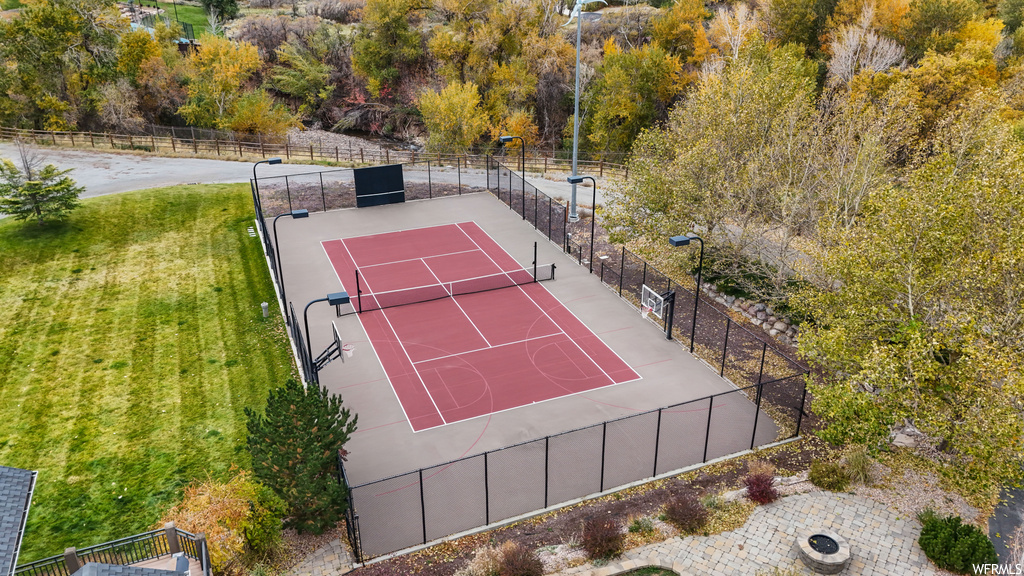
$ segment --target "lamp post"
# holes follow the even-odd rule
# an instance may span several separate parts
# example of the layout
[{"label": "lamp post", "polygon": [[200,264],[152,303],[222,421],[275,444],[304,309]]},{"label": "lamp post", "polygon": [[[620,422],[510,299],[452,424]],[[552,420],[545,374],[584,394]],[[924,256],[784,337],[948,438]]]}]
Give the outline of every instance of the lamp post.
[{"label": "lamp post", "polygon": [[350,298],[347,292],[328,293],[326,297],[317,299],[311,301],[305,306],[303,314],[306,341],[306,345],[308,368],[309,373],[308,376],[312,378],[312,373],[315,369],[312,353],[311,343],[309,334],[308,315],[307,315],[309,307],[314,303],[326,301],[331,305],[337,306],[350,303]]},{"label": "lamp post", "polygon": [[682,236],[675,236],[668,239],[671,246],[676,247],[688,245],[693,240],[700,241],[700,249],[696,284],[694,309],[691,330],[691,340],[690,353],[694,352],[695,330],[697,313],[701,283],[701,279],[704,244],[702,239],[695,235],[686,235]]},{"label": "lamp post", "polygon": [[526,219],[525,198],[525,140],[519,136],[500,136],[499,141],[504,144],[510,143],[516,139],[520,140],[521,145],[522,189],[522,216],[524,220]]},{"label": "lamp post", "polygon": [[591,233],[590,250],[589,265],[590,273],[593,273],[593,259],[595,238],[596,220],[596,181],[593,177],[578,175],[568,176],[567,181],[574,186],[581,183],[586,179],[591,180],[593,189],[592,200],[592,214]]},{"label": "lamp post", "polygon": [[[280,286],[282,298],[287,311],[287,300],[285,294],[285,290],[278,238],[276,227],[278,219],[284,216],[290,216],[294,219],[304,218],[308,217],[308,210],[304,209],[295,210],[275,216],[272,225],[274,237],[274,248],[277,267],[276,266],[277,275]],[[286,317],[287,320],[287,312]]]},{"label": "lamp post", "polygon": [[[581,17],[583,5],[588,2],[577,0],[570,17],[570,23],[574,16],[577,20],[576,57],[575,78],[574,109],[573,153],[572,162],[572,176],[577,176],[578,136],[580,123],[579,110],[580,88],[580,77],[579,73],[580,67],[581,33]],[[570,207],[568,218],[570,222],[576,222],[580,219],[577,210],[577,195],[576,184],[572,184]],[[606,0],[596,0],[606,4]]]},{"label": "lamp post", "polygon": [[272,165],[281,164],[282,162],[280,158],[273,158],[257,161],[253,166],[253,184],[255,189],[256,197],[256,201],[260,203],[259,197],[258,180],[256,174],[256,167],[260,164],[266,163]]}]

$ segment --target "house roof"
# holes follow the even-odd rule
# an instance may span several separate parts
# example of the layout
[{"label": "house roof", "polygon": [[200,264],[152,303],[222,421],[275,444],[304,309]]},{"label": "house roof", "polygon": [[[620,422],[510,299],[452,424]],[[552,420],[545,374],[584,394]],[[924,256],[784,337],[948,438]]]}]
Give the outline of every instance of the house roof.
[{"label": "house roof", "polygon": [[184,573],[174,571],[125,565],[117,565],[89,562],[71,576],[179,576]]},{"label": "house roof", "polygon": [[18,554],[21,544],[36,479],[36,472],[4,466],[0,466],[0,576],[9,576],[13,574],[17,565]]}]

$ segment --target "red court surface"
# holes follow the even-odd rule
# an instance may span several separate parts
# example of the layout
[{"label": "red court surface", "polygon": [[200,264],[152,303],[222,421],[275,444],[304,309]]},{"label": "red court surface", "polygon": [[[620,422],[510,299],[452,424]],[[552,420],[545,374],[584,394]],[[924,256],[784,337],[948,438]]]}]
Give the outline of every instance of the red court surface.
[{"label": "red court surface", "polygon": [[430,298],[448,294],[442,284],[499,275],[521,281],[532,276],[473,221],[462,223],[327,241],[321,243],[345,290],[355,299],[357,267],[364,311],[358,316],[414,431],[422,430],[556,398],[639,379],[637,374],[538,282],[489,291],[453,296],[389,308],[402,297]]}]

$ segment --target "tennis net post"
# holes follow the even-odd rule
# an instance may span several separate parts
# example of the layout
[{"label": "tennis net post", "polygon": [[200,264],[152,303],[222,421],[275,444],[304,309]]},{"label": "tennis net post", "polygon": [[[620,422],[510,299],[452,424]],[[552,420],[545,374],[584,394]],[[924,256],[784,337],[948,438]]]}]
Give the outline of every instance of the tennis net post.
[{"label": "tennis net post", "polygon": [[362,313],[362,307],[360,279],[360,275],[358,267],[356,268],[355,271],[356,295],[358,308],[358,312]]}]

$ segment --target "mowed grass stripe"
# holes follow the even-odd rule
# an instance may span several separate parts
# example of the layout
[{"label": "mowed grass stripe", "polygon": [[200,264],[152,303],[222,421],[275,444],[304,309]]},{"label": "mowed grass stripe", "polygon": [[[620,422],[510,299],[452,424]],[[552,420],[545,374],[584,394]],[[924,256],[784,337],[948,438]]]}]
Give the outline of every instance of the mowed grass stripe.
[{"label": "mowed grass stripe", "polygon": [[145,531],[179,497],[181,488],[193,479],[225,475],[233,464],[247,468],[244,407],[261,408],[268,392],[294,373],[282,319],[263,319],[259,303],[275,299],[258,241],[246,232],[252,224],[250,196],[244,184],[161,189],[86,200],[65,225],[43,228],[6,219],[0,221],[0,352],[6,360],[0,366],[0,463],[40,471],[21,562],[60,553],[68,546],[80,547]]}]

